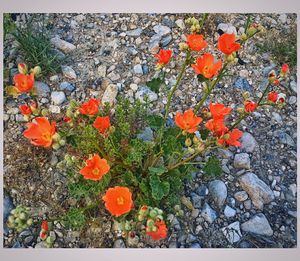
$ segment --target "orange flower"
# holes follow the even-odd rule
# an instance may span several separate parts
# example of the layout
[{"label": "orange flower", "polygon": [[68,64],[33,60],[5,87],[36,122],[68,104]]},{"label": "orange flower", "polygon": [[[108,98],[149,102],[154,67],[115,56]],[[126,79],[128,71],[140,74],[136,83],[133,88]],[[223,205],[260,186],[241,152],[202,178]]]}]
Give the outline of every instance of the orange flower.
[{"label": "orange flower", "polygon": [[133,207],[132,194],[128,188],[124,187],[116,186],[116,187],[108,189],[102,199],[104,200],[106,209],[112,214],[112,215],[117,217],[129,212],[132,208]]},{"label": "orange flower", "polygon": [[270,92],[269,91],[267,98],[268,100],[274,103],[276,103],[278,97],[278,93],[274,91]]},{"label": "orange flower", "polygon": [[43,222],[42,220],[41,229],[44,230],[46,232],[49,230],[48,223],[45,219]]},{"label": "orange flower", "polygon": [[219,143],[223,145],[225,144],[227,145],[239,147],[241,144],[238,140],[242,137],[243,133],[239,130],[238,129],[234,129],[230,132],[229,132],[222,137],[222,138],[218,140]]},{"label": "orange flower", "polygon": [[192,109],[186,110],[183,114],[179,112],[176,113],[175,120],[176,125],[180,128],[189,133],[193,133],[197,130],[197,126],[202,122],[202,118],[195,115]]},{"label": "orange flower", "polygon": [[238,51],[240,48],[240,44],[235,42],[236,41],[235,36],[234,34],[227,34],[225,33],[220,36],[218,40],[218,49],[222,52],[227,55],[231,55],[234,52]]},{"label": "orange flower", "polygon": [[80,108],[79,109],[80,113],[85,115],[92,116],[98,113],[99,108],[100,104],[100,101],[96,99],[92,98],[90,100],[82,104]]},{"label": "orange flower", "polygon": [[208,46],[206,41],[204,40],[204,36],[199,34],[190,34],[192,35],[187,35],[187,43],[190,49],[194,51],[200,51],[207,47]]},{"label": "orange flower", "polygon": [[30,91],[33,88],[34,84],[34,74],[32,73],[29,75],[27,75],[19,73],[14,76],[15,87],[21,92],[25,93]]},{"label": "orange flower", "polygon": [[200,74],[204,76],[205,78],[209,79],[218,74],[218,73],[222,66],[222,61],[216,61],[218,62],[214,63],[214,56],[208,53],[206,53],[202,56],[197,58],[197,60],[196,64],[193,64],[192,67],[195,70],[196,74]]},{"label": "orange flower", "polygon": [[156,228],[157,229],[154,233],[154,231],[148,232],[146,227],[146,234],[150,236],[153,240],[165,239],[167,236],[167,228],[165,222],[166,221],[157,221],[155,222]]},{"label": "orange flower", "polygon": [[228,129],[224,124],[224,119],[222,118],[218,118],[220,119],[212,119],[208,121],[205,125],[205,127],[209,129],[209,130],[213,132],[213,134],[220,137],[221,136],[228,131]]},{"label": "orange flower", "polygon": [[231,108],[229,107],[224,106],[224,104],[220,104],[216,103],[217,104],[210,103],[209,108],[212,115],[212,116],[215,120],[222,119],[231,112]]},{"label": "orange flower", "polygon": [[157,64],[160,64],[165,65],[169,62],[172,55],[172,50],[165,50],[161,49],[158,54],[157,54],[154,56],[158,59]]},{"label": "orange flower", "polygon": [[23,115],[28,116],[26,115],[31,115],[32,111],[30,107],[31,106],[26,105],[28,104],[22,104],[24,105],[20,105],[19,108],[20,111]]},{"label": "orange flower", "polygon": [[56,123],[54,122],[50,123],[46,117],[37,117],[31,122],[33,123],[28,123],[28,128],[23,133],[26,138],[30,139],[32,144],[38,146],[46,147],[50,147],[52,143],[53,137],[56,132],[56,127],[55,129]]},{"label": "orange flower", "polygon": [[81,169],[80,172],[84,177],[86,179],[97,181],[101,179],[110,169],[110,167],[108,164],[106,159],[101,159],[99,155],[95,154],[93,157],[85,161],[86,165],[86,166]]},{"label": "orange flower", "polygon": [[244,105],[246,113],[247,112],[252,112],[257,108],[257,104],[255,102],[251,101],[246,101]]},{"label": "orange flower", "polygon": [[93,124],[93,126],[99,130],[102,134],[106,133],[106,132],[110,126],[110,118],[108,116],[102,117],[100,117],[98,116]]},{"label": "orange flower", "polygon": [[287,74],[289,72],[289,68],[288,64],[283,64],[281,70],[281,71],[283,74]]}]

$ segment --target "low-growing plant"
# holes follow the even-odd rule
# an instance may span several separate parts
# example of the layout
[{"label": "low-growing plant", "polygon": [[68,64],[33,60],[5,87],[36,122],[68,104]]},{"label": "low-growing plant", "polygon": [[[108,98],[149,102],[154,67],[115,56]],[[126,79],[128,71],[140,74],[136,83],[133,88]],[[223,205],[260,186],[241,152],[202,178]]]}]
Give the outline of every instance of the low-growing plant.
[{"label": "low-growing plant", "polygon": [[[140,230],[145,226],[145,233],[155,240],[166,238],[167,230],[166,214],[172,212],[179,216],[183,214],[181,203],[193,210],[192,205],[188,199],[182,196],[185,182],[190,179],[192,173],[202,171],[205,177],[213,178],[222,174],[220,160],[212,153],[215,149],[233,146],[239,147],[242,133],[237,127],[239,123],[261,107],[266,106],[283,106],[285,102],[285,95],[276,91],[281,88],[280,83],[288,76],[289,66],[284,63],[278,75],[274,70],[269,73],[269,82],[258,100],[251,96],[249,92],[243,92],[244,106],[237,108],[238,118],[231,124],[226,117],[234,110],[230,107],[220,103],[210,102],[208,107],[204,106],[206,100],[212,96],[214,89],[220,81],[226,79],[228,70],[237,64],[236,52],[243,48],[245,42],[264,30],[260,25],[246,23],[245,33],[237,38],[234,34],[223,34],[218,38],[217,48],[223,55],[222,59],[216,60],[212,54],[204,51],[209,45],[200,32],[204,22],[192,18],[187,21],[191,28],[192,33],[186,36],[186,42],[179,44],[184,59],[176,81],[167,94],[167,100],[164,115],[151,113],[148,99],[131,104],[128,99],[120,98],[113,111],[110,105],[101,103],[98,99],[92,98],[82,103],[71,100],[63,118],[55,122],[46,109],[40,108],[38,99],[33,95],[33,102],[21,105],[20,110],[29,122],[23,134],[33,145],[66,152],[64,157],[56,167],[67,173],[69,194],[76,202],[76,207],[70,207],[60,219],[67,228],[79,229],[87,222],[91,210],[104,207],[120,225],[121,230],[126,234]],[[195,107],[182,112],[176,112],[174,127],[168,124],[172,100],[189,66],[193,69],[202,88],[202,97]],[[25,65],[19,65],[20,74],[14,76],[15,86],[6,90],[16,96],[25,92],[34,94],[34,78],[37,70],[29,71]],[[171,59],[175,59],[172,50],[162,50],[156,55],[157,63],[156,69],[160,71],[160,75],[147,83],[154,92],[160,92],[160,87],[165,84],[166,67]],[[209,156],[205,163],[205,156]]]}]

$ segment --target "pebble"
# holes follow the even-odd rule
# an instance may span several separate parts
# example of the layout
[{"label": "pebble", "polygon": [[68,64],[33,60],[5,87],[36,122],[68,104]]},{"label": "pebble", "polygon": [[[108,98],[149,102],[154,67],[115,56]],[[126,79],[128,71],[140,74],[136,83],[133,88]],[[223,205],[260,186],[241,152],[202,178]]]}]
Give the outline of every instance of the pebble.
[{"label": "pebble", "polygon": [[296,81],[291,81],[290,83],[290,87],[293,92],[297,93],[297,85]]},{"label": "pebble", "polygon": [[37,95],[43,97],[47,97],[50,92],[50,90],[49,86],[45,83],[37,81],[35,82],[35,86],[37,93]]},{"label": "pebble", "polygon": [[169,221],[170,225],[170,227],[176,228],[174,229],[178,231],[181,230],[181,227],[179,222],[177,218],[177,217],[174,216],[174,214],[168,214],[167,219]]},{"label": "pebble", "polygon": [[147,142],[150,142],[154,140],[153,132],[151,128],[150,127],[146,127],[143,132],[139,133],[137,136],[137,138]]},{"label": "pebble", "polygon": [[234,158],[234,167],[238,169],[250,169],[250,159],[249,154],[245,153],[238,153],[240,154],[236,154]]},{"label": "pebble", "polygon": [[70,93],[71,92],[75,90],[75,88],[71,83],[67,82],[62,82],[59,87],[60,90],[65,91]]},{"label": "pebble", "polygon": [[198,243],[194,243],[189,247],[192,248],[201,248],[200,244]]},{"label": "pebble", "polygon": [[58,75],[54,75],[49,78],[51,82],[58,82],[59,80],[59,76]]},{"label": "pebble", "polygon": [[260,213],[256,215],[249,220],[241,224],[241,229],[246,232],[250,232],[256,234],[266,236],[271,236],[273,235],[273,231],[267,219],[263,213]]},{"label": "pebble", "polygon": [[276,112],[272,112],[272,119],[276,122],[281,124],[282,122],[282,118],[280,114]]},{"label": "pebble", "polygon": [[23,115],[21,114],[17,114],[16,117],[16,122],[26,122],[26,120],[25,120]]},{"label": "pebble", "polygon": [[253,173],[249,172],[241,176],[238,180],[242,188],[247,192],[250,197],[252,201],[254,206],[259,209],[263,209],[264,204],[267,204],[274,200],[274,195],[272,191],[269,186],[268,186],[260,179]]},{"label": "pebble", "polygon": [[158,99],[158,95],[154,92],[150,90],[147,86],[139,86],[138,90],[135,94],[135,98],[141,100],[139,101],[143,102],[145,97],[147,96],[150,102],[156,101]]},{"label": "pebble", "polygon": [[105,104],[106,102],[110,104],[111,105],[115,103],[116,102],[116,98],[118,93],[118,89],[117,85],[113,84],[109,84],[106,89],[103,95],[102,100],[102,104]]},{"label": "pebble", "polygon": [[183,20],[184,19],[177,19],[175,22],[178,27],[183,30],[185,29],[185,24]]},{"label": "pebble", "polygon": [[257,147],[257,143],[255,139],[250,133],[246,132],[244,132],[240,140],[241,144],[240,149],[248,153],[252,153]]},{"label": "pebble", "polygon": [[60,106],[54,105],[50,105],[49,108],[49,110],[51,113],[58,114],[61,112]]},{"label": "pebble", "polygon": [[228,218],[234,217],[236,214],[236,210],[226,205],[225,209],[224,210],[224,215]]},{"label": "pebble", "polygon": [[287,102],[290,102],[288,103],[292,105],[296,103],[297,101],[297,97],[295,96],[290,96],[289,101]]},{"label": "pebble", "polygon": [[139,75],[143,75],[143,69],[141,64],[138,64],[134,66],[133,70],[135,74]]},{"label": "pebble", "polygon": [[209,183],[209,194],[211,195],[214,202],[218,208],[222,208],[227,197],[227,188],[224,182],[220,180],[215,180]]},{"label": "pebble", "polygon": [[6,222],[11,211],[11,210],[15,208],[15,207],[12,200],[9,196],[5,196],[3,200],[3,220]]},{"label": "pebble", "polygon": [[171,35],[167,35],[167,36],[162,38],[161,41],[161,43],[162,47],[166,47],[168,44],[169,46],[169,44],[172,40],[172,36]]},{"label": "pebble", "polygon": [[77,76],[73,68],[69,66],[62,66],[62,72],[64,76],[65,77],[71,80],[76,80]]},{"label": "pebble", "polygon": [[138,28],[133,30],[127,31],[126,30],[126,35],[129,36],[136,37],[140,36],[143,31],[141,28]]},{"label": "pebble", "polygon": [[220,30],[224,32],[224,33],[233,34],[237,35],[237,32],[236,27],[231,24],[220,23],[217,27],[217,30]]},{"label": "pebble", "polygon": [[287,21],[287,15],[283,13],[281,14],[280,14],[278,19],[279,19],[282,24],[285,24]]},{"label": "pebble", "polygon": [[239,241],[241,239],[242,235],[240,229],[240,223],[241,222],[237,221],[227,226],[222,228],[221,230],[228,241],[232,244]]},{"label": "pebble", "polygon": [[160,47],[159,43],[160,45],[161,36],[157,34],[153,35],[150,39],[148,44],[148,48],[151,54],[156,54],[158,51]]},{"label": "pebble", "polygon": [[55,37],[50,40],[51,42],[54,46],[62,51],[67,54],[68,53],[69,53],[75,50],[76,48],[76,46],[64,40],[63,40],[59,38],[61,37],[57,36]]},{"label": "pebble", "polygon": [[66,97],[64,92],[60,91],[53,91],[51,94],[51,98],[52,102],[56,105],[60,105],[66,101]]},{"label": "pebble", "polygon": [[251,92],[253,89],[253,88],[245,78],[239,77],[239,79],[238,77],[234,83],[234,86],[242,90]]},{"label": "pebble", "polygon": [[98,77],[102,77],[102,78],[106,77],[107,66],[102,64],[102,65],[99,66],[97,70],[98,74]]},{"label": "pebble", "polygon": [[248,199],[248,195],[247,192],[243,191],[238,191],[240,192],[236,192],[234,195],[235,199],[241,202],[242,202]]},{"label": "pebble", "polygon": [[131,84],[129,85],[131,86],[129,86],[132,91],[135,92],[137,91],[138,87],[138,85],[133,83]]},{"label": "pebble", "polygon": [[217,217],[217,215],[216,211],[211,208],[208,203],[205,203],[202,209],[201,215],[207,222],[212,223],[214,222]]},{"label": "pebble", "polygon": [[197,209],[201,208],[202,202],[202,198],[198,195],[195,193],[191,193],[191,198],[194,208],[199,208]]},{"label": "pebble", "polygon": [[166,26],[159,24],[160,25],[155,25],[153,28],[153,29],[155,32],[157,34],[161,36],[163,36],[168,34],[172,31],[171,30],[168,26]]}]

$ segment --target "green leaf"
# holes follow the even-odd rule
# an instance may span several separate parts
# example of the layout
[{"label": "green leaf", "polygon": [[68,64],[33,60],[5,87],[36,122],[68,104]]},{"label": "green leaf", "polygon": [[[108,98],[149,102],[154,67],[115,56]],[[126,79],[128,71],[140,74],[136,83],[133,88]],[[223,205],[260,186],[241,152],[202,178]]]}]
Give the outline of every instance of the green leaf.
[{"label": "green leaf", "polygon": [[206,140],[209,134],[209,130],[207,129],[201,129],[200,131],[199,129],[200,136],[201,134],[201,139],[204,140]]},{"label": "green leaf", "polygon": [[168,171],[168,169],[164,166],[160,166],[156,167],[149,167],[148,169],[150,173],[151,174],[155,174],[159,176]]},{"label": "green leaf", "polygon": [[66,137],[66,142],[71,145],[75,147],[76,147],[76,139],[75,135],[70,135]]},{"label": "green leaf", "polygon": [[124,181],[127,183],[125,184],[136,186],[138,183],[137,177],[134,175],[133,174],[131,171],[127,171],[126,173],[125,171],[124,177]]},{"label": "green leaf", "polygon": [[152,194],[153,198],[157,200],[161,200],[164,196],[167,196],[170,190],[170,186],[169,182],[164,181],[164,182],[161,181],[157,175],[151,175],[150,178],[150,184],[152,192]]},{"label": "green leaf", "polygon": [[204,75],[199,74],[197,76],[198,81],[200,82],[204,82],[208,79],[203,76]]},{"label": "green leaf", "polygon": [[149,127],[155,130],[159,129],[164,123],[164,121],[163,117],[162,117],[158,115],[152,114],[147,117],[147,121],[149,125]]},{"label": "green leaf", "polygon": [[77,230],[81,228],[85,223],[86,221],[86,217],[83,213],[83,211],[77,208],[70,208],[66,214],[63,218],[63,222],[66,228],[68,229],[72,229]]},{"label": "green leaf", "polygon": [[209,158],[205,165],[203,169],[204,170],[204,174],[208,176],[214,177],[215,176],[219,176],[223,173],[222,172],[221,164],[218,158],[214,156],[213,156]]},{"label": "green leaf", "polygon": [[159,93],[160,87],[165,84],[164,80],[160,78],[154,78],[150,81],[146,82],[146,84],[150,89],[156,93]]}]

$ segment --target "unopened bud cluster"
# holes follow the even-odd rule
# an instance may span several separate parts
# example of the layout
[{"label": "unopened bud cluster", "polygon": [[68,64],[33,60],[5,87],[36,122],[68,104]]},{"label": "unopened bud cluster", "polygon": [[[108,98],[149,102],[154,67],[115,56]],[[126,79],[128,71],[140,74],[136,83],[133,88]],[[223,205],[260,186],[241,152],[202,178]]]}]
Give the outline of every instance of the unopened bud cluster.
[{"label": "unopened bud cluster", "polygon": [[146,220],[146,231],[149,232],[156,232],[157,230],[156,224],[154,224],[158,221],[162,221],[163,219],[163,211],[160,209],[156,207],[144,206],[142,206],[139,211],[138,214],[138,221],[142,222],[142,221]]},{"label": "unopened bud cluster", "polygon": [[53,140],[52,148],[55,150],[59,150],[58,149],[66,144],[66,141],[65,140],[61,138],[60,134],[56,132],[53,136],[52,138]]},{"label": "unopened bud cluster", "polygon": [[189,18],[185,20],[185,22],[189,27],[190,25],[190,29],[192,33],[193,32],[196,33],[200,31],[201,27],[199,21],[199,20],[194,17],[190,18]]},{"label": "unopened bud cluster", "polygon": [[14,229],[18,232],[20,232],[25,229],[31,226],[33,222],[33,219],[31,218],[29,213],[30,209],[31,208],[20,206],[18,206],[10,212],[10,216],[8,218],[8,224],[7,222],[8,227]]}]

